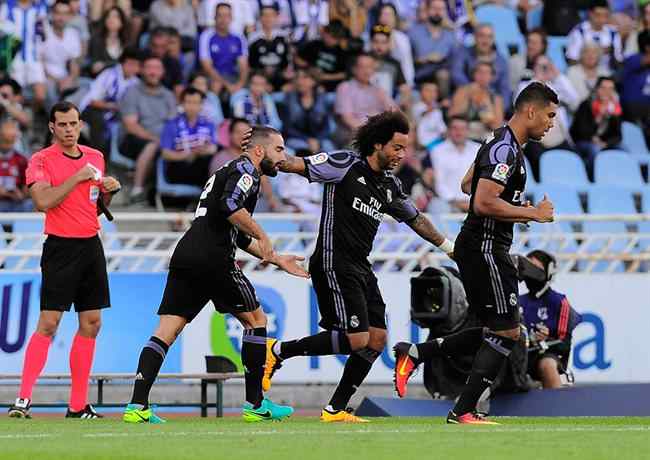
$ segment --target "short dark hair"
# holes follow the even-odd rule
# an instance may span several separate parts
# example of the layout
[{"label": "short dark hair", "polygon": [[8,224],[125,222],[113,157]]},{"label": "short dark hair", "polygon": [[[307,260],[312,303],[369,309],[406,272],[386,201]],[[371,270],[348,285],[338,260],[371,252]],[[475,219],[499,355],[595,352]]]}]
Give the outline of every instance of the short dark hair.
[{"label": "short dark hair", "polygon": [[592,11],[597,8],[605,8],[609,10],[610,8],[608,1],[609,0],[592,0],[589,6],[589,10]]},{"label": "short dark hair", "polygon": [[70,1],[68,0],[56,0],[52,6],[51,7],[52,10],[58,6],[60,6],[61,5],[70,7]]},{"label": "short dark hair", "polygon": [[544,55],[547,51],[548,45],[548,35],[546,31],[542,28],[538,27],[528,31],[527,36],[529,36],[533,34],[536,34],[540,36],[542,40],[543,46],[543,51]]},{"label": "short dark hair", "polygon": [[164,26],[157,26],[151,30],[149,36],[149,40],[150,42],[152,38],[160,36],[168,36],[170,35],[169,30],[169,28]]},{"label": "short dark hair", "polygon": [[247,119],[239,117],[235,117],[231,119],[228,129],[229,130],[229,134],[233,134],[236,125],[240,123],[243,123],[250,126],[250,122]]},{"label": "short dark hair", "polygon": [[335,19],[331,21],[330,20],[329,24],[324,27],[324,31],[330,35],[336,38],[341,39],[345,38],[349,35],[349,31],[339,19]]},{"label": "short dark hair", "polygon": [[537,81],[531,83],[523,89],[517,97],[514,106],[516,111],[522,110],[526,104],[535,103],[545,106],[551,103],[558,105],[559,103],[559,99],[557,93],[551,88],[545,84]]},{"label": "short dark hair", "polygon": [[11,87],[14,94],[14,95],[18,95],[22,94],[22,88],[20,84],[15,80],[11,78],[5,78],[1,80],[0,81],[0,87],[5,86],[9,86]]},{"label": "short dark hair", "polygon": [[138,48],[133,46],[129,46],[124,49],[121,54],[119,58],[119,63],[123,63],[128,60],[133,60],[142,61],[143,54]]},{"label": "short dark hair", "polygon": [[203,100],[207,97],[206,96],[204,92],[194,87],[190,86],[184,88],[181,93],[180,96],[180,102],[184,101],[185,97],[188,96],[198,95],[202,98],[200,99]]},{"label": "short dark hair", "polygon": [[141,60],[143,64],[147,61],[151,60],[155,60],[153,59],[160,61],[161,63],[163,62],[161,57],[157,56],[152,53],[147,51],[143,53],[142,58]]},{"label": "short dark hair", "polygon": [[70,102],[66,101],[60,101],[56,103],[51,109],[49,115],[49,122],[54,123],[56,120],[56,113],[67,113],[73,110],[77,112],[80,118],[81,117],[81,113],[78,107],[74,104]]},{"label": "short dark hair", "polygon": [[474,66],[471,71],[472,75],[482,66],[488,67],[493,75],[495,74],[495,69],[492,63],[485,61],[478,61]]},{"label": "short dark hair", "polygon": [[395,133],[409,134],[410,129],[409,122],[406,116],[400,111],[386,111],[376,115],[369,117],[365,123],[357,129],[352,144],[359,154],[364,157],[372,155],[375,150],[375,144],[386,145],[393,137]]},{"label": "short dark hair", "polygon": [[615,86],[616,82],[615,79],[613,77],[607,76],[601,76],[597,79],[596,83],[595,88],[599,88],[604,81],[609,81],[613,83]]},{"label": "short dark hair", "polygon": [[232,11],[232,7],[229,3],[223,2],[221,2],[217,4],[215,8],[214,12],[215,16],[220,7],[221,8],[225,7]]},{"label": "short dark hair", "polygon": [[454,115],[450,117],[448,125],[450,125],[455,121],[461,121],[467,124],[468,122],[469,124],[469,120],[466,116],[462,115]]},{"label": "short dark hair", "polygon": [[261,4],[260,9],[259,7],[260,13],[260,15],[263,10],[268,9],[272,10],[277,13],[279,13],[280,9],[280,8],[279,4],[275,1],[271,3],[264,3],[260,2]]},{"label": "short dark hair", "polygon": [[247,148],[256,146],[257,145],[265,144],[271,136],[276,134],[281,136],[281,132],[274,128],[269,126],[261,125],[253,125],[248,140],[247,144]]},{"label": "short dark hair", "polygon": [[375,56],[367,52],[363,51],[361,52],[360,52],[354,56],[353,66],[356,66],[361,58],[366,57],[372,59],[373,61],[377,61],[376,60]]}]

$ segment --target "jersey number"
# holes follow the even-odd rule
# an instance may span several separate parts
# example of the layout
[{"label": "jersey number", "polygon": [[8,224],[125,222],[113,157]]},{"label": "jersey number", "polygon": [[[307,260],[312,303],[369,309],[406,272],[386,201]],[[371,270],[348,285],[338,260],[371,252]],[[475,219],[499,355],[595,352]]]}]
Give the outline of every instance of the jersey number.
[{"label": "jersey number", "polygon": [[217,175],[212,175],[208,180],[199,198],[199,202],[196,209],[194,217],[195,219],[199,217],[205,216],[207,213],[207,207],[201,207],[201,201],[205,199],[211,191],[214,185],[215,180]]}]

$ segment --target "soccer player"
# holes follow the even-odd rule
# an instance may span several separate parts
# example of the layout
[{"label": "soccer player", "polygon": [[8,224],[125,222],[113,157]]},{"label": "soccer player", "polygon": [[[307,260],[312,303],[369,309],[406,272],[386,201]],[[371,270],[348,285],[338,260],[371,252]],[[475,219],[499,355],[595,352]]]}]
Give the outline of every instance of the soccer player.
[{"label": "soccer player", "polygon": [[389,214],[399,221],[406,222],[416,233],[448,254],[453,254],[453,244],[440,234],[425,215],[421,214],[403,192],[400,181],[391,173],[405,156],[409,132],[409,122],[400,111],[387,111],[371,117],[357,131],[354,143],[357,153],[350,151],[339,151],[318,154],[304,158],[290,157],[280,165],[280,171],[302,174],[310,181],[325,184],[319,235],[314,253],[310,260],[310,273],[318,300],[321,317],[320,325],[325,331],[301,339],[281,342],[271,338],[267,343],[267,360],[265,368],[264,390],[270,388],[271,378],[284,360],[297,356],[349,355],[339,384],[329,403],[321,412],[322,422],[366,422],[346,409],[349,400],[362,383],[385,346],[387,336],[385,316],[386,307],[368,259],[374,239],[384,214]]},{"label": "soccer player", "polygon": [[111,177],[103,177],[105,164],[102,152],[77,144],[82,126],[79,110],[70,102],[58,102],[50,111],[49,128],[53,136],[53,144],[31,156],[26,174],[26,182],[36,209],[46,214],[44,232],[47,236],[41,258],[42,284],[41,288],[40,313],[36,331],[31,337],[26,350],[19,397],[9,411],[9,417],[30,418],[30,409],[33,386],[46,363],[49,348],[64,312],[70,310],[73,303],[78,314],[79,328],[70,349],[71,390],[67,418],[97,419],[102,417],[87,403],[88,381],[95,350],[95,341],[101,325],[101,309],[110,307],[109,288],[105,260],[102,244],[97,234],[100,228],[97,202],[101,191],[104,204],[108,205],[112,194],[120,189],[119,181]]},{"label": "soccer player", "polygon": [[144,347],[140,355],[131,403],[125,409],[123,421],[134,423],[163,423],[163,419],[154,414],[149,404],[149,394],[169,348],[186,325],[195,318],[208,301],[212,301],[217,311],[233,314],[243,325],[242,359],[245,369],[246,402],[243,408],[243,418],[248,421],[280,420],[292,415],[292,408],[275,404],[262,395],[262,380],[266,354],[267,320],[251,284],[235,263],[235,252],[238,247],[261,259],[274,264],[288,273],[302,277],[308,277],[307,272],[297,263],[304,258],[291,255],[276,254],[268,236],[251,216],[256,205],[262,174],[276,176],[280,164],[285,158],[284,139],[274,128],[255,126],[244,154],[226,164],[209,178],[201,195],[192,225],[179,242],[172,256],[166,285],[158,313],[160,317],[159,326]]},{"label": "soccer player", "polygon": [[554,206],[547,196],[535,207],[524,201],[526,173],[522,147],[527,141],[538,141],[552,128],[559,102],[556,93],[543,83],[533,82],[522,91],[515,102],[515,113],[506,126],[498,129],[483,143],[474,162],[463,179],[462,190],[471,195],[469,211],[455,245],[455,256],[470,306],[486,327],[470,328],[449,336],[419,344],[400,342],[394,347],[396,358],[394,379],[399,397],[405,396],[408,379],[416,367],[436,354],[450,355],[475,353],[471,374],[453,410],[448,413],[447,423],[460,424],[496,424],[475,414],[475,407],[481,395],[489,388],[520,336],[520,320],[518,300],[518,284],[516,269],[508,254],[513,238],[513,224],[517,222],[553,222]]}]

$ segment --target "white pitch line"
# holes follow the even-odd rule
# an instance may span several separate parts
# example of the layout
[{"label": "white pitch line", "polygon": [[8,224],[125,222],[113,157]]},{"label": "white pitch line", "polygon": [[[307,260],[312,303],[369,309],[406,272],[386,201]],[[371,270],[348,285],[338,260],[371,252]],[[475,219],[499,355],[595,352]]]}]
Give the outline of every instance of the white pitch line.
[{"label": "white pitch line", "polygon": [[54,435],[52,434],[6,434],[4,435],[0,435],[0,439],[18,439],[39,438],[45,438],[54,437]]}]

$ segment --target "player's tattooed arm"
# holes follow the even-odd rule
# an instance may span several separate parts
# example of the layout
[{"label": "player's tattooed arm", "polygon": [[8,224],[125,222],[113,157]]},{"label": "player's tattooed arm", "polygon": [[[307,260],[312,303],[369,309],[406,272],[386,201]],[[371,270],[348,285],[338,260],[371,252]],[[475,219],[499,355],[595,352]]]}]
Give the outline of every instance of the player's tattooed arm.
[{"label": "player's tattooed arm", "polygon": [[448,240],[442,233],[441,234],[424,213],[419,213],[416,217],[407,223],[420,237],[433,244],[452,257],[453,253],[453,243]]},{"label": "player's tattooed arm", "polygon": [[280,171],[287,173],[294,173],[306,176],[306,167],[304,159],[288,155],[286,159],[281,162],[279,166]]},{"label": "player's tattooed arm", "polygon": [[249,235],[256,240],[259,250],[259,255],[255,254],[264,261],[270,261],[275,255],[272,244],[268,236],[257,222],[252,217],[250,213],[245,209],[243,208],[238,210],[229,216],[228,220],[241,231]]}]

